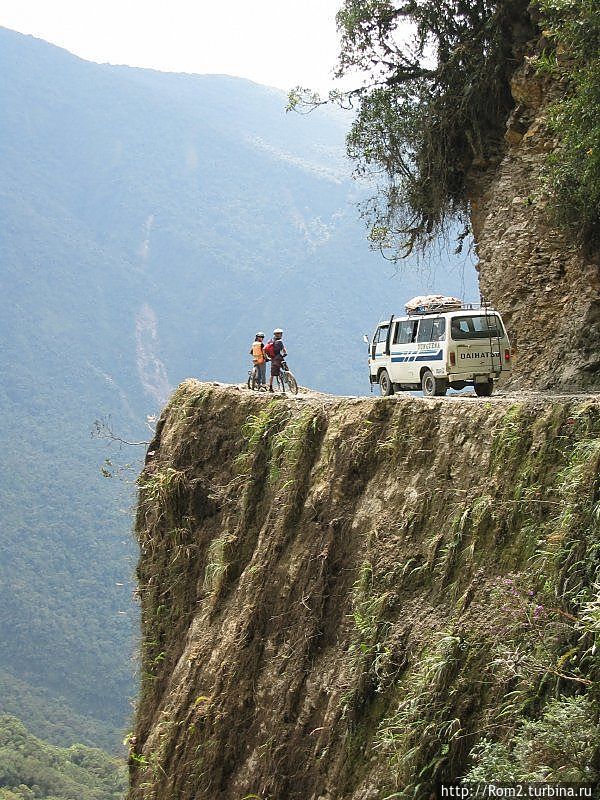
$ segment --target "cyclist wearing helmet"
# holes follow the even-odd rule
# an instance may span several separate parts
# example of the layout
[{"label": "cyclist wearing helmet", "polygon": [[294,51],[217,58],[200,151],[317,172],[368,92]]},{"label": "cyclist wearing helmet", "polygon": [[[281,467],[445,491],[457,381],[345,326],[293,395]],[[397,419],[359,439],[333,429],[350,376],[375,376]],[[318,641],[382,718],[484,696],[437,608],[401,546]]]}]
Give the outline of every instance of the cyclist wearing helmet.
[{"label": "cyclist wearing helmet", "polygon": [[287,354],[282,340],[283,330],[279,328],[275,328],[273,335],[272,348],[271,366],[269,386],[269,392],[273,392],[273,379],[281,374],[281,364],[284,358]]},{"label": "cyclist wearing helmet", "polygon": [[264,343],[263,343],[265,334],[262,332],[257,332],[249,354],[253,357],[253,363],[256,369],[258,388],[266,387],[266,365],[267,357],[264,351]]}]

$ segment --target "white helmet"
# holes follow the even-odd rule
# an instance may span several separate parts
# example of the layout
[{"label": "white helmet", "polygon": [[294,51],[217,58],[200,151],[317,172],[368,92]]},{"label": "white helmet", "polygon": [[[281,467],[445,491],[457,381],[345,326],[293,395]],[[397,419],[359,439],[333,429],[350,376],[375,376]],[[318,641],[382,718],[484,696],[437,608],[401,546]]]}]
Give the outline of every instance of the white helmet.
[{"label": "white helmet", "polygon": [[260,332],[260,331],[256,333],[255,338],[263,337],[263,339],[265,335],[264,332]]},{"label": "white helmet", "polygon": [[278,335],[283,333],[283,330],[280,328],[276,328],[273,333],[275,334],[273,335]]}]

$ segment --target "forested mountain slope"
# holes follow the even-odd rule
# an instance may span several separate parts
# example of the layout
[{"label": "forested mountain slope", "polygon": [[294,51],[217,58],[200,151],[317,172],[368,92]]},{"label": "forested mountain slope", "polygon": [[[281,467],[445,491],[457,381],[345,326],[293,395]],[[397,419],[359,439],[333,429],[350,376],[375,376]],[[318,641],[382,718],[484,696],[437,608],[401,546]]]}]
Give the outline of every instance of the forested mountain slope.
[{"label": "forested mountain slope", "polygon": [[83,800],[118,800],[122,798],[126,783],[126,772],[124,764],[97,749],[76,745],[66,748],[57,748],[32,735],[16,718],[8,715],[0,715],[0,800]]},{"label": "forested mountain slope", "polygon": [[[303,383],[338,392],[364,391],[366,373],[361,335],[383,313],[400,308],[405,297],[429,288],[460,292],[464,276],[456,260],[442,279],[403,270],[398,276],[368,249],[355,205],[360,193],[343,158],[344,118],[318,113],[305,117],[284,114],[284,94],[241,80],[227,77],[178,75],[88,63],[41,41],[0,28],[0,268],[2,276],[0,430],[5,446],[1,475],[3,570],[0,597],[2,709],[23,715],[35,732],[56,742],[114,743],[129,711],[128,697],[133,690],[133,616],[129,593],[133,546],[128,537],[127,494],[122,486],[101,481],[98,466],[105,454],[88,435],[94,419],[110,413],[120,434],[144,438],[144,415],[158,410],[172,386],[188,375],[237,381],[245,376],[249,340],[256,329],[284,325],[293,365]],[[467,295],[476,295],[473,277],[466,271]]]}]

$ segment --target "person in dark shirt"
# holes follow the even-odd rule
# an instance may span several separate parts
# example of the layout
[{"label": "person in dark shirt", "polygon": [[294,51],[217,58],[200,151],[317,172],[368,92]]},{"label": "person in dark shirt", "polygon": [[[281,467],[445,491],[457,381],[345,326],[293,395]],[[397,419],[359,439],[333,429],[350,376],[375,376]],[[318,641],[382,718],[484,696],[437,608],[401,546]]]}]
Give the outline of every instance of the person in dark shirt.
[{"label": "person in dark shirt", "polygon": [[284,358],[287,354],[282,340],[283,330],[279,328],[274,330],[273,337],[273,355],[271,359],[271,365],[269,387],[269,392],[273,392],[273,379],[281,374],[281,364]]}]

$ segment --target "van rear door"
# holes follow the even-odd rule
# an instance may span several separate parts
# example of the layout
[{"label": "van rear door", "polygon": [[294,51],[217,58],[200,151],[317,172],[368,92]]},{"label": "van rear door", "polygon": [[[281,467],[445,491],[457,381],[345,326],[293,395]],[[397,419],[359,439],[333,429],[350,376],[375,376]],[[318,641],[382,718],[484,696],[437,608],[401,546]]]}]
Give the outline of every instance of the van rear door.
[{"label": "van rear door", "polygon": [[456,347],[456,365],[452,369],[452,373],[479,373],[500,372],[503,364],[502,354],[503,344],[507,344],[506,335],[501,321],[496,313],[484,314],[474,314],[456,315],[451,318],[450,333],[451,339]]}]

